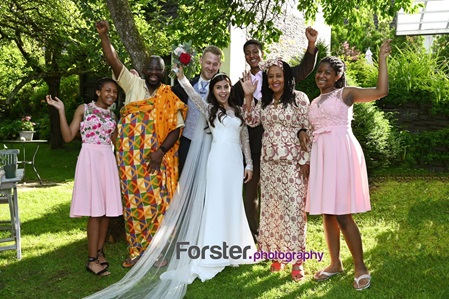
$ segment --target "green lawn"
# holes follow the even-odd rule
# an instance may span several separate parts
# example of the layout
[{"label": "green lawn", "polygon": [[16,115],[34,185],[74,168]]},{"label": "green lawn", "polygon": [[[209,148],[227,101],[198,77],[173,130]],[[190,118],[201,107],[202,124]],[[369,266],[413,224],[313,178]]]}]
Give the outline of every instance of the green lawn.
[{"label": "green lawn", "polygon": [[[226,269],[213,279],[204,283],[196,281],[188,287],[186,298],[192,299],[211,298],[397,298],[449,298],[449,286],[447,282],[449,263],[449,229],[449,185],[445,177],[423,177],[427,173],[420,172],[421,177],[391,177],[375,178],[371,184],[372,212],[355,216],[362,233],[366,262],[372,274],[372,287],[359,293],[351,287],[354,274],[351,256],[342,239],[342,254],[345,273],[322,283],[313,282],[312,274],[326,266],[329,259],[325,245],[320,217],[309,217],[307,232],[307,250],[325,252],[323,261],[308,260],[305,265],[306,280],[298,284],[291,280],[289,271],[273,274],[269,273],[269,264],[264,262],[258,264]],[[45,183],[44,187],[34,187],[36,178],[31,169],[26,170],[25,184],[19,189],[19,201],[22,224],[22,261],[17,261],[15,251],[0,252],[0,298],[81,298],[119,280],[127,271],[119,266],[127,254],[125,242],[108,243],[105,249],[112,274],[108,277],[99,278],[86,271],[84,266],[87,258],[87,251],[85,227],[86,219],[69,219],[69,211],[74,169],[79,148],[79,142],[67,146],[64,150],[50,151],[47,145],[42,145],[37,157],[37,168]],[[0,219],[6,217],[6,208],[3,204],[0,208]]]}]

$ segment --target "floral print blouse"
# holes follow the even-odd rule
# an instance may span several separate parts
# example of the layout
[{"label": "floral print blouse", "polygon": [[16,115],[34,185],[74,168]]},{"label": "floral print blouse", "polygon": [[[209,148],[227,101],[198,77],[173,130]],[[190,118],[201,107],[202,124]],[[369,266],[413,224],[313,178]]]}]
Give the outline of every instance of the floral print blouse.
[{"label": "floral print blouse", "polygon": [[115,119],[114,114],[111,110],[102,108],[96,106],[94,102],[89,103],[84,105],[84,119],[80,125],[80,131],[83,143],[95,144],[112,145],[111,136],[114,131],[116,127],[116,123]]}]

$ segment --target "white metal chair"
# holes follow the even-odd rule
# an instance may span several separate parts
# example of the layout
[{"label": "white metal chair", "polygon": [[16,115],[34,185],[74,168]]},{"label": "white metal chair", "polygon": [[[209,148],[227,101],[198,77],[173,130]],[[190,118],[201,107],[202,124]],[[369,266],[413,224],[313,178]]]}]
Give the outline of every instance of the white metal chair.
[{"label": "white metal chair", "polygon": [[8,204],[10,218],[5,220],[0,220],[0,231],[8,231],[10,232],[9,236],[4,236],[2,232],[2,239],[0,239],[0,244],[6,243],[6,245],[0,245],[0,251],[11,250],[17,250],[17,259],[21,260],[20,221],[18,205],[17,183],[23,179],[24,171],[23,169],[17,169],[18,156],[20,152],[18,149],[9,149],[7,150],[0,150],[0,158],[8,164],[13,164],[16,170],[14,178],[10,178],[2,177],[0,183],[0,204]]}]

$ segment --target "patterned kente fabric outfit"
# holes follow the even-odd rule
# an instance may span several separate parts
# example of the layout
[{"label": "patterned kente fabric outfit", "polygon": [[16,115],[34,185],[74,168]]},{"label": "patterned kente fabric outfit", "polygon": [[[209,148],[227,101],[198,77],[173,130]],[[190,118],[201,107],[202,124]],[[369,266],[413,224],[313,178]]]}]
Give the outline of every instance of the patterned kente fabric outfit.
[{"label": "patterned kente fabric outfit", "polygon": [[130,258],[134,258],[138,256],[147,248],[158,228],[169,205],[177,186],[178,178],[178,158],[177,153],[179,145],[179,139],[175,144],[164,156],[159,171],[151,173],[147,169],[148,163],[144,160],[152,152],[157,150],[170,132],[178,127],[178,114],[180,110],[184,119],[187,111],[186,105],[180,101],[167,85],[162,84],[148,99],[133,101],[127,104],[120,110],[121,117],[118,124],[117,155],[122,194],[124,201],[124,217],[126,224],[126,236],[129,247]]},{"label": "patterned kente fabric outfit", "polygon": [[[256,126],[262,122],[264,130],[262,141],[261,168],[260,176],[261,190],[260,223],[258,241],[259,249],[268,252],[293,252],[304,251],[306,239],[306,215],[304,210],[305,206],[307,182],[303,180],[299,166],[309,162],[309,153],[302,150],[297,135],[298,131],[303,128],[311,131],[307,116],[309,103],[307,95],[295,90],[295,97],[296,105],[288,105],[285,109],[281,103],[277,105],[271,104],[262,109],[260,100],[249,112],[244,112],[245,122],[250,126]],[[296,263],[293,261],[279,261],[287,263]]]}]

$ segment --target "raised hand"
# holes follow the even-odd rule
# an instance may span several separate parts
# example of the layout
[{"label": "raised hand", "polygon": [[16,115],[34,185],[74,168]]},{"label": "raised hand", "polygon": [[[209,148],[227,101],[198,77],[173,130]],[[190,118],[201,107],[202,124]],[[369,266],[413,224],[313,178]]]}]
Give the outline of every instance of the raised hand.
[{"label": "raised hand", "polygon": [[109,30],[109,25],[107,21],[105,20],[101,20],[96,22],[96,27],[97,31],[100,35],[103,34],[107,34]]},{"label": "raised hand", "polygon": [[307,27],[305,31],[306,37],[308,41],[314,43],[312,44],[316,44],[318,33],[316,30],[309,26],[310,27]]},{"label": "raised hand", "polygon": [[172,68],[173,69],[177,68],[178,69],[177,73],[177,77],[179,81],[180,80],[184,78],[184,75],[183,68],[182,64],[174,64]]},{"label": "raised hand", "polygon": [[52,106],[56,108],[58,110],[64,110],[64,104],[60,99],[56,97],[54,99],[50,96],[52,95],[47,95],[46,98],[47,103]]},{"label": "raised hand", "polygon": [[391,48],[390,44],[392,40],[391,39],[387,39],[389,40],[384,41],[381,46],[380,48],[379,55],[380,59],[386,59],[386,57],[388,57],[391,52]]},{"label": "raised hand", "polygon": [[254,80],[254,82],[252,81],[251,74],[249,71],[246,71],[242,73],[242,78],[240,79],[242,84],[242,86],[245,96],[252,96],[252,95],[256,89],[257,88],[258,80]]}]

